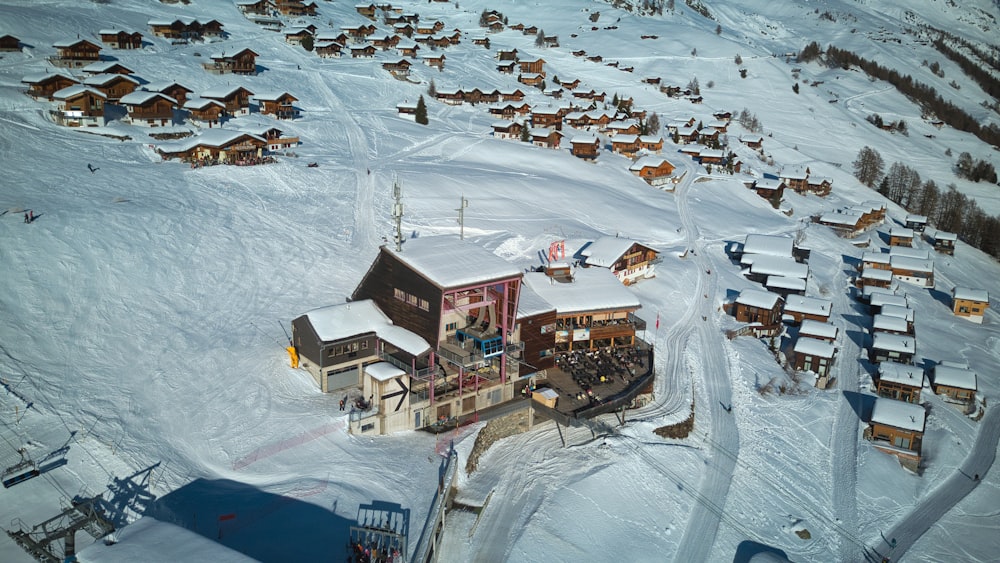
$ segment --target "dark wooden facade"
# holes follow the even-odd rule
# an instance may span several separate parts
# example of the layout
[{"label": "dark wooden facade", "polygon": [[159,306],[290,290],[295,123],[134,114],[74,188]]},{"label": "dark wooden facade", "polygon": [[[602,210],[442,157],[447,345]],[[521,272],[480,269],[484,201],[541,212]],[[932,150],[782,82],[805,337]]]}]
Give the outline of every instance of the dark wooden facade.
[{"label": "dark wooden facade", "polygon": [[55,65],[63,67],[81,67],[99,60],[101,48],[102,47],[88,40],[80,39],[80,40],[61,42],[53,44],[57,51],[57,55],[49,60]]},{"label": "dark wooden facade", "polygon": [[109,30],[100,32],[101,42],[106,45],[114,49],[140,49],[142,46],[142,34],[138,32],[129,32],[122,30]]},{"label": "dark wooden facade", "polygon": [[258,99],[259,103],[259,113],[267,115],[272,115],[278,119],[293,119],[298,116],[298,112],[294,106],[294,102],[299,100],[289,93],[283,93],[271,99]]},{"label": "dark wooden facade", "polygon": [[78,83],[77,79],[58,73],[53,73],[46,76],[26,78],[28,86],[27,94],[37,99],[46,99],[51,101],[55,92]]},{"label": "dark wooden facade", "polygon": [[523,344],[523,361],[533,368],[531,371],[538,371],[555,367],[555,329],[557,318],[557,311],[553,310],[523,318],[518,320],[520,328],[520,337]]},{"label": "dark wooden facade", "polygon": [[0,36],[0,51],[17,51],[21,50],[21,44],[20,40],[16,37],[12,35],[7,34],[7,35]]},{"label": "dark wooden facade", "polygon": [[207,71],[218,74],[229,74],[254,75],[257,73],[256,66],[256,57],[259,55],[250,49],[246,48],[232,55],[221,55],[213,56],[211,62],[202,64]]},{"label": "dark wooden facade", "polygon": [[[443,291],[438,287],[390,253],[383,247],[369,270],[351,296],[351,300],[370,299],[398,325],[415,333],[431,343],[437,343],[439,339],[440,322]],[[395,292],[397,288],[428,304],[426,310],[395,298]]]}]

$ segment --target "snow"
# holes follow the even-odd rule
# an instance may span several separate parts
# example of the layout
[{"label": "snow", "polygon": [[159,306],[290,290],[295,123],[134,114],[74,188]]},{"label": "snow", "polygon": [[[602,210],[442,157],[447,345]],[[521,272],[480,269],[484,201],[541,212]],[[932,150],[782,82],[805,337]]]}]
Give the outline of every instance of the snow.
[{"label": "snow", "polygon": [[753,262],[750,268],[751,275],[778,276],[805,279],[808,275],[809,269],[807,265],[796,262],[793,258],[767,255],[754,255]]},{"label": "snow", "polygon": [[641,303],[635,295],[624,286],[610,270],[602,268],[576,268],[573,273],[573,280],[569,282],[557,281],[542,272],[528,272],[524,274],[524,283],[539,296],[562,314],[570,313],[635,308],[641,308]]},{"label": "snow", "polygon": [[903,384],[915,387],[922,388],[925,382],[925,375],[923,369],[919,367],[890,361],[884,361],[879,364],[878,369],[880,379],[884,381]]},{"label": "snow", "polygon": [[891,270],[866,267],[861,271],[861,279],[865,280],[886,281],[892,281],[893,274]]},{"label": "snow", "polygon": [[407,374],[401,369],[387,362],[377,362],[365,366],[364,371],[378,381],[387,381],[395,377],[406,376]]},{"label": "snow", "polygon": [[[646,17],[602,3],[589,6],[563,0],[536,3],[401,3],[402,8],[475,34],[481,9],[498,6],[511,19],[559,34],[563,47],[532,51],[533,37],[509,30],[490,35],[491,50],[466,42],[449,48],[443,71],[417,64],[410,82],[392,79],[376,59],[322,59],[245,19],[231,2],[165,3],[115,0],[109,10],[93,2],[8,0],[0,5],[0,32],[18,35],[25,47],[0,59],[0,125],[5,173],[0,222],[5,291],[0,293],[3,460],[10,466],[22,445],[37,459],[65,459],[67,464],[2,492],[0,523],[33,526],[59,514],[63,498],[103,493],[120,543],[108,546],[77,534],[83,561],[226,560],[231,549],[254,561],[337,561],[359,506],[381,500],[409,510],[411,530],[421,529],[437,486],[442,452],[454,443],[463,469],[483,421],[437,437],[420,431],[372,438],[350,435],[336,396],[322,395],[307,372],[289,368],[284,330],[299,313],[343,302],[364,275],[392,228],[392,185],[397,178],[403,188],[405,243],[459,233],[456,208],[464,194],[467,244],[503,259],[513,272],[536,265],[551,241],[567,239],[572,247],[618,232],[664,250],[657,277],[626,288],[639,304],[656,350],[655,401],[627,412],[624,426],[607,414],[597,440],[588,428],[557,428],[549,421],[493,444],[471,474],[459,469],[458,497],[482,512],[452,511],[444,527],[440,561],[746,561],[746,545],[772,546],[794,561],[857,561],[889,555],[907,561],[993,561],[1000,547],[995,529],[998,474],[993,468],[999,430],[1000,318],[992,307],[983,326],[956,320],[942,298],[954,286],[993,290],[1000,266],[960,240],[955,256],[933,254],[937,288],[910,288],[911,305],[920,315],[921,364],[953,357],[977,372],[986,415],[977,422],[930,393],[923,474],[912,474],[861,437],[868,376],[858,362],[872,318],[853,299],[849,280],[862,251],[809,218],[881,198],[850,174],[861,147],[877,147],[887,164],[901,160],[941,186],[953,183],[990,216],[1000,212],[996,186],[957,178],[947,150],[997,162],[998,154],[966,133],[925,123],[920,106],[858,71],[786,59],[811,39],[851,49],[929,84],[984,124],[996,121],[984,91],[913,32],[924,22],[984,46],[996,43],[993,2],[834,2],[826,7],[839,21],[820,20],[812,2],[705,3],[716,20],[703,19],[680,1],[674,13]],[[106,127],[62,129],[47,118],[53,103],[24,96],[22,77],[57,71],[45,62],[54,41],[110,27],[141,30],[147,45],[136,51],[101,49],[151,83],[177,81],[198,93],[241,84],[254,91],[287,90],[301,100],[302,117],[279,124],[303,143],[268,166],[198,168],[159,159],[153,134],[194,128],[143,129],[112,118]],[[595,162],[489,135],[492,119],[482,105],[448,106],[426,95],[430,78],[445,86],[515,88],[517,78],[496,72],[495,49],[512,48],[545,54],[548,76],[579,77],[585,89],[631,96],[665,123],[745,108],[761,119],[761,131],[746,131],[733,120],[727,135],[747,175],[710,174],[666,140],[663,154],[678,166],[675,192],[656,189],[627,171],[631,161],[604,150]],[[808,292],[834,301],[832,322],[843,334],[831,373],[836,388],[777,391],[789,379],[763,341],[724,335],[739,324],[718,308],[742,290],[761,286],[743,278],[722,249],[750,233],[802,238],[811,249]],[[798,165],[836,181],[828,198],[788,193],[778,211],[742,183]],[[230,38],[180,45],[148,34],[147,21],[178,18],[223,21]],[[210,52],[258,51],[261,73],[252,77],[211,75],[200,66]],[[669,98],[639,79],[647,75],[681,86],[697,76],[705,104]],[[346,3],[318,2],[318,28],[362,21]],[[423,95],[428,104],[428,126],[397,116],[395,104]],[[687,419],[694,403],[695,430],[687,439],[661,439],[652,430]],[[873,113],[908,122],[909,137],[878,130],[864,120]],[[35,561],[5,534],[0,534],[0,561]],[[631,74],[569,54],[583,49],[637,67]],[[764,137],[764,155],[731,142],[742,134]],[[919,63],[939,59],[947,76],[938,78]],[[531,104],[550,102],[534,88],[523,88]],[[749,76],[743,80],[732,58],[739,53]],[[20,219],[29,208],[39,217],[29,226]],[[876,200],[898,218],[905,210]],[[586,19],[599,9],[598,30]],[[245,129],[238,119],[222,130]]]},{"label": "snow", "polygon": [[304,314],[322,342],[330,342],[351,337],[372,333],[413,355],[418,356],[428,351],[430,347],[421,337],[404,328],[393,325],[391,320],[381,311],[373,301],[366,299],[318,308]]},{"label": "snow", "polygon": [[836,325],[822,322],[811,319],[803,319],[799,328],[799,336],[810,336],[834,340],[838,334],[838,329]]},{"label": "snow", "polygon": [[521,275],[521,269],[493,253],[473,244],[466,242],[455,236],[439,236],[437,237],[418,237],[405,240],[399,252],[392,246],[382,246],[383,250],[422,274],[431,282],[442,288],[456,288],[486,280],[500,280]]},{"label": "snow", "polygon": [[908,333],[908,324],[905,318],[902,318],[885,314],[876,314],[874,317],[872,326],[873,330],[878,330],[903,333]]},{"label": "snow", "polygon": [[875,332],[873,335],[873,349],[883,350],[893,352],[907,353],[911,354],[915,353],[915,341],[914,337],[906,335],[900,335],[881,332]]},{"label": "snow", "polygon": [[977,381],[977,375],[975,371],[965,368],[939,364],[934,367],[934,385],[942,385],[964,389],[976,390],[978,388]]},{"label": "snow", "polygon": [[795,278],[780,276],[767,276],[764,286],[768,288],[776,288],[797,291],[806,291],[806,280],[801,278]]},{"label": "snow", "polygon": [[875,402],[872,412],[871,421],[902,429],[916,431],[924,431],[925,425],[926,412],[922,406],[898,400],[883,398],[878,398]]},{"label": "snow", "polygon": [[891,266],[894,270],[899,269],[913,272],[930,273],[934,273],[934,262],[928,259],[914,258],[896,255],[891,257]]},{"label": "snow", "polygon": [[890,255],[885,253],[877,252],[864,252],[861,259],[863,263],[883,264],[890,265]]},{"label": "snow", "polygon": [[641,244],[636,241],[621,237],[601,237],[580,251],[581,255],[586,257],[586,263],[590,265],[608,268],[612,266],[635,244]]},{"label": "snow", "polygon": [[879,305],[881,317],[894,317],[902,319],[909,323],[913,323],[915,318],[915,311],[907,306],[905,306],[889,302],[889,300],[882,300]]},{"label": "snow", "polygon": [[754,234],[748,234],[745,239],[743,250],[744,255],[749,254],[754,254],[785,257],[792,258],[793,241],[790,237],[770,235]]},{"label": "snow", "polygon": [[754,289],[746,289],[741,291],[736,300],[736,303],[769,310],[774,308],[781,296],[775,293]]},{"label": "snow", "polygon": [[815,338],[805,337],[800,337],[796,342],[794,349],[795,352],[811,356],[825,358],[831,358],[834,356],[836,349],[833,343]]},{"label": "snow", "polygon": [[968,300],[983,303],[989,303],[989,296],[987,291],[980,289],[975,289],[963,287],[955,287],[953,290],[953,295],[954,299]]},{"label": "snow", "polygon": [[[883,291],[873,292],[870,297],[870,305],[874,308],[879,308],[890,305],[904,309],[909,309],[909,304],[905,294],[899,294],[891,293],[892,290],[886,290],[889,292]],[[904,318],[910,314],[903,311]],[[901,309],[894,309],[898,311]]]},{"label": "snow", "polygon": [[818,315],[828,317],[831,313],[832,301],[820,298],[797,295],[789,295],[786,299],[784,310],[786,312],[796,312],[806,314]]}]

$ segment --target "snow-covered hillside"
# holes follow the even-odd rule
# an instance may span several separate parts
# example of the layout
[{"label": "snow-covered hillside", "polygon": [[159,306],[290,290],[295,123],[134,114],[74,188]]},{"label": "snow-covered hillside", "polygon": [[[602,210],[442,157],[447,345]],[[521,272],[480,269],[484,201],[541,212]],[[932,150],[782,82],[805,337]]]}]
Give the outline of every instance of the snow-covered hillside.
[{"label": "snow-covered hillside", "polygon": [[[796,561],[855,561],[891,550],[912,561],[994,560],[1000,477],[988,470],[996,451],[996,402],[1000,397],[1000,316],[993,307],[979,326],[952,316],[946,294],[956,285],[1000,292],[998,263],[960,241],[954,256],[935,255],[936,288],[904,287],[917,314],[918,361],[962,360],[977,370],[987,417],[976,423],[925,389],[930,409],[923,475],[912,474],[863,439],[859,412],[872,384],[863,355],[872,316],[852,298],[848,280],[862,250],[808,219],[815,214],[881,197],[853,179],[852,163],[862,146],[876,146],[887,162],[903,161],[943,186],[954,182],[992,215],[1000,212],[997,188],[957,178],[952,165],[961,151],[1000,165],[995,152],[968,134],[932,126],[906,97],[858,72],[797,63],[789,56],[813,40],[850,49],[926,81],[985,123],[998,117],[980,105],[987,94],[909,30],[919,20],[982,44],[995,42],[997,7],[984,0],[960,5],[945,0],[706,3],[714,21],[677,2],[676,11],[643,17],[598,1],[398,2],[403,10],[463,31],[461,44],[447,48],[443,71],[415,63],[410,82],[395,80],[380,65],[397,55],[379,52],[374,59],[322,59],[247,20],[230,0],[193,0],[189,3],[6,0],[0,4],[0,34],[20,38],[22,50],[0,53],[0,262],[1,469],[16,464],[22,449],[47,472],[0,493],[0,528],[28,530],[60,514],[69,499],[98,495],[116,527],[150,517],[109,547],[78,533],[81,560],[253,559],[267,561],[340,559],[359,506],[382,500],[409,509],[411,530],[421,530],[436,488],[442,450],[453,442],[465,461],[481,424],[439,437],[418,431],[364,440],[349,434],[336,396],[322,395],[306,372],[290,369],[284,348],[291,319],[313,308],[344,302],[391,233],[392,184],[403,185],[404,231],[420,237],[458,233],[457,208],[466,197],[464,237],[525,269],[555,240],[565,239],[571,253],[603,234],[622,234],[663,251],[656,278],[633,285],[657,350],[656,400],[606,438],[581,428],[557,430],[550,422],[493,445],[470,476],[460,471],[458,498],[486,509],[449,515],[441,561],[746,561],[765,545]],[[25,96],[22,77],[51,70],[52,44],[112,28],[140,31],[147,45],[138,51],[104,50],[146,82],[176,81],[195,91],[240,84],[255,92],[289,91],[302,117],[280,122],[255,114],[225,123],[232,130],[274,125],[303,141],[266,166],[197,168],[159,158],[153,131],[114,120],[102,128],[61,128],[48,118],[54,104]],[[743,174],[709,173],[666,140],[664,154],[684,177],[673,193],[652,187],[627,171],[631,160],[604,149],[592,164],[560,151],[493,137],[486,104],[451,106],[432,100],[427,88],[522,88],[535,107],[559,102],[495,70],[500,48],[544,58],[550,87],[554,76],[625,98],[663,122],[748,110],[762,122],[765,158],[735,140],[746,131],[733,122],[727,137],[744,164]],[[760,339],[724,337],[739,324],[720,309],[740,289],[755,287],[725,255],[725,245],[750,233],[789,234],[812,249],[808,294],[832,299],[838,328],[837,388],[768,395],[759,388],[788,377]],[[834,183],[828,198],[787,193],[779,211],[741,182],[803,164]],[[225,40],[177,45],[149,34],[148,20],[180,17],[218,19],[229,35]],[[536,47],[534,37],[510,29],[490,34],[491,48],[473,45],[484,8],[559,36],[560,47]],[[200,67],[212,55],[246,47],[259,54],[257,76],[212,75]],[[319,1],[317,17],[300,20],[324,31],[367,22],[349,2]],[[694,401],[695,433],[685,440],[660,439],[652,430],[686,418]],[[647,77],[683,87],[697,77],[705,103],[665,96]],[[907,120],[909,137],[878,130],[864,120],[871,112]],[[427,99],[428,126],[396,114],[397,103]],[[7,535],[0,536],[0,561],[33,560]],[[945,79],[920,65],[939,59]],[[906,212],[890,203],[889,216],[899,222]],[[572,54],[602,55],[600,64]],[[204,536],[193,543],[180,529]]]}]

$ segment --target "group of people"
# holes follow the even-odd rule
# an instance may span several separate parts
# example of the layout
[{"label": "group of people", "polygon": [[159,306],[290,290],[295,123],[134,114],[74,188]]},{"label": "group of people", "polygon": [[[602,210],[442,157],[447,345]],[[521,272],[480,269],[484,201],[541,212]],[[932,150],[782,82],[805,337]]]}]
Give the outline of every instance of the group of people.
[{"label": "group of people", "polygon": [[24,213],[24,223],[29,224],[27,223],[32,223],[35,219],[35,217],[33,211],[34,210],[30,210]]}]

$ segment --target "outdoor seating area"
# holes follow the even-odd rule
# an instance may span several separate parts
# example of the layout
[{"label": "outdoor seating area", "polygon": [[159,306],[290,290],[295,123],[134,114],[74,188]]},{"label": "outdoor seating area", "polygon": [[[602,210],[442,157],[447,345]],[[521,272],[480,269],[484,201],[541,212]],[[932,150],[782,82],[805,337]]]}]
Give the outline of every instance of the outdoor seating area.
[{"label": "outdoor seating area", "polygon": [[576,350],[558,354],[555,360],[555,368],[548,371],[547,384],[559,394],[559,400],[555,410],[574,416],[578,411],[607,402],[630,388],[637,379],[649,370],[649,360],[648,347],[644,345],[630,347],[604,347],[591,350]]}]

